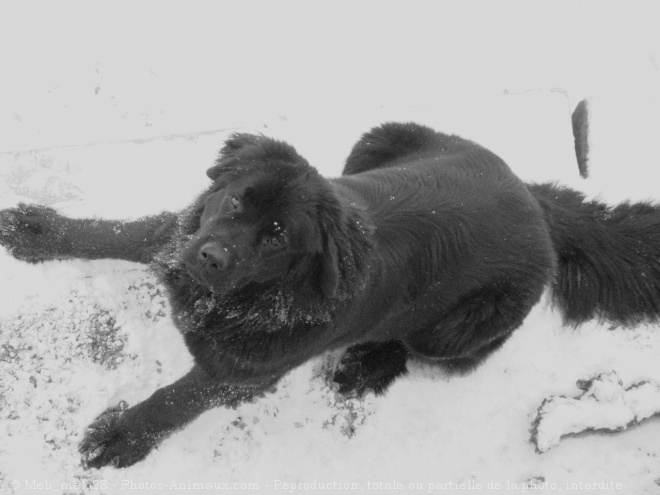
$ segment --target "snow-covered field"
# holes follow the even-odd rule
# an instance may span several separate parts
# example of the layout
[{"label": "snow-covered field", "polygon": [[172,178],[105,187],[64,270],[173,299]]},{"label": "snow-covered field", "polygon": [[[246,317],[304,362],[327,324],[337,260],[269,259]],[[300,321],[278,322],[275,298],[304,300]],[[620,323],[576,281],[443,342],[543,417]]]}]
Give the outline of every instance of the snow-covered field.
[{"label": "snow-covered field", "polygon": [[[370,127],[387,120],[413,120],[481,142],[503,157],[527,181],[558,180],[610,201],[659,199],[660,131],[660,42],[651,3],[527,3],[373,2],[335,3],[261,2],[27,3],[0,6],[0,209],[21,201],[47,204],[70,216],[126,218],[184,207],[207,182],[204,172],[230,131],[255,131],[287,140],[327,176],[337,176],[354,141]],[[457,378],[418,364],[383,397],[346,400],[335,394],[324,376],[333,356],[311,362],[290,374],[267,399],[235,410],[212,410],[167,440],[144,461],[124,470],[85,471],[76,450],[84,428],[104,409],[122,399],[133,405],[186,372],[192,362],[171,322],[165,297],[146,267],[119,261],[66,261],[27,266],[0,250],[0,493],[154,493],[281,492],[504,493],[543,492],[660,494],[660,419],[655,416],[619,433],[594,432],[569,436],[540,455],[530,438],[542,401],[551,396],[581,397],[576,382],[614,371],[625,390],[638,382],[660,383],[660,328],[613,329],[593,322],[576,329],[562,328],[560,315],[542,301],[503,348],[471,375]],[[592,99],[590,179],[578,178],[569,114],[580,98]]]}]

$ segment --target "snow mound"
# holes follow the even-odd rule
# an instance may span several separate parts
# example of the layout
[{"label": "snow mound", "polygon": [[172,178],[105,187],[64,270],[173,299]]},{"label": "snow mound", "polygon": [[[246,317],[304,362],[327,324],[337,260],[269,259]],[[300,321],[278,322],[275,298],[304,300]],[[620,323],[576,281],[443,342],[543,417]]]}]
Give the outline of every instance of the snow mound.
[{"label": "snow mound", "polygon": [[545,399],[539,408],[533,424],[531,441],[535,444],[538,453],[543,453],[558,445],[561,438],[567,435],[599,430],[603,431],[618,432],[660,413],[660,385],[645,380],[624,389],[622,381],[615,372],[603,373],[589,380],[579,380],[575,385],[584,392],[579,397],[553,396]]}]

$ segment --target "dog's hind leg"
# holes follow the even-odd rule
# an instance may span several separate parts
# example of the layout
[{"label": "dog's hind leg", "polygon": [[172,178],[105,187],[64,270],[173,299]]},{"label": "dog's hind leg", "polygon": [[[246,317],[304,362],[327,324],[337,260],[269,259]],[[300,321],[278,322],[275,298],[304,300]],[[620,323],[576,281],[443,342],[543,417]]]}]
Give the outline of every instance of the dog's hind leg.
[{"label": "dog's hind leg", "polygon": [[401,341],[396,340],[384,342],[369,342],[349,347],[342,357],[333,377],[333,381],[338,384],[340,393],[347,395],[355,393],[359,396],[363,395],[367,389],[371,389],[377,394],[382,394],[397,377],[407,372],[406,363],[408,356],[408,352]]},{"label": "dog's hind leg", "polygon": [[422,125],[411,123],[386,123],[365,133],[353,148],[347,160],[342,175],[350,175],[395,165],[405,158],[408,163],[419,157],[431,155],[442,156],[478,147],[476,144],[454,135],[449,135],[437,132],[430,128]]},{"label": "dog's hind leg", "polygon": [[342,175],[350,175],[386,166],[397,159],[407,156],[413,155],[431,144],[438,138],[439,134],[427,127],[411,123],[386,123],[365,133],[353,148],[347,160]]},{"label": "dog's hind leg", "polygon": [[406,336],[405,343],[411,351],[411,357],[419,357],[437,364],[448,371],[461,373],[471,371],[488,356],[498,349],[523,322],[528,313],[538,300],[543,289],[543,285],[528,287],[523,283],[504,282],[485,287],[466,296],[459,301],[452,310],[443,315],[429,327],[417,330]]},{"label": "dog's hind leg", "polygon": [[145,263],[151,262],[154,254],[169,240],[175,226],[176,214],[165,213],[128,222],[110,220],[88,219],[72,219],[60,215],[54,210],[45,206],[21,204],[17,207],[0,211],[0,245],[4,246],[15,258],[34,263],[48,260],[73,258],[92,259],[112,258]]}]

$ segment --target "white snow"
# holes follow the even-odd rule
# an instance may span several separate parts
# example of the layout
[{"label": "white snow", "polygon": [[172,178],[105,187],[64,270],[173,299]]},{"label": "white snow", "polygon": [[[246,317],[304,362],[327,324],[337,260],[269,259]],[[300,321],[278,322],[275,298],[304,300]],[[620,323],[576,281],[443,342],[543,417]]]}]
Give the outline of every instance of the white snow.
[{"label": "white snow", "polygon": [[660,387],[657,383],[647,382],[637,383],[626,389],[615,371],[611,371],[577,384],[584,392],[580,397],[574,398],[562,396],[547,398],[539,409],[532,438],[539,452],[544,452],[558,445],[561,437],[571,434],[597,430],[621,431],[650,417],[660,413]]},{"label": "white snow", "polygon": [[[283,2],[156,2],[93,4],[75,2],[2,4],[0,12],[0,209],[21,201],[47,204],[72,217],[126,218],[181,208],[208,182],[204,174],[228,133],[237,130],[258,131],[288,141],[325,175],[336,176],[358,135],[385,120],[413,120],[481,142],[503,157],[524,180],[556,180],[615,201],[622,195],[658,198],[652,164],[658,161],[657,148],[629,144],[637,134],[619,134],[642,108],[645,123],[657,118],[653,105],[597,105],[601,102],[650,98],[660,82],[660,40],[653,3],[561,2],[426,3],[346,2],[339,0],[327,4]],[[132,405],[185,373],[192,362],[169,318],[169,309],[147,269],[118,261],[21,263],[0,252],[0,493],[42,493],[44,488],[70,493],[163,493],[172,482],[183,493],[212,493],[203,483],[259,485],[257,492],[346,493],[354,482],[363,491],[465,493],[519,493],[532,488],[573,493],[654,494],[660,488],[660,422],[656,417],[616,435],[599,433],[566,438],[544,454],[536,454],[529,430],[545,397],[575,394],[575,380],[615,370],[625,389],[639,382],[660,383],[660,328],[612,329],[594,322],[574,330],[562,328],[560,316],[543,301],[501,350],[468,377],[451,377],[419,363],[383,397],[347,400],[337,396],[323,379],[331,363],[318,358],[290,374],[271,397],[235,410],[212,410],[170,438],[140,464],[121,470],[84,471],[76,449],[85,427],[107,407],[123,399]],[[592,179],[579,180],[572,150],[570,110],[584,96],[594,96]],[[620,155],[634,145],[634,160],[604,166],[607,157]],[[640,415],[655,409],[655,398],[639,399]]]}]

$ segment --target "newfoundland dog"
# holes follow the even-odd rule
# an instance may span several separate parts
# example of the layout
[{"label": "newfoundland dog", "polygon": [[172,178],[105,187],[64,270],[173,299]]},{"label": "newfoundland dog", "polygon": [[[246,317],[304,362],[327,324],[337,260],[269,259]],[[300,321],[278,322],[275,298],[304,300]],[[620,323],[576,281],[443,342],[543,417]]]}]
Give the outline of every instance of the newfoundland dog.
[{"label": "newfoundland dog", "polygon": [[470,141],[411,123],[388,123],[363,135],[348,157],[342,178],[324,179],[291,145],[258,135],[233,134],[207,174],[213,183],[186,210],[127,222],[66,218],[47,207],[22,205],[0,212],[0,242],[14,257],[31,262],[71,258],[116,258],[152,264],[168,291],[174,321],[196,363],[187,375],[133,407],[119,406],[106,410],[89,427],[79,448],[88,467],[128,466],[144,458],[163,438],[214,406],[232,407],[265,394],[286,373],[315,356],[334,349],[346,349],[332,377],[343,394],[383,393],[395,378],[405,373],[408,358],[430,361],[451,371],[466,372],[503,344],[524,319],[548,285],[569,326],[596,317],[626,326],[660,317],[660,209],[646,202],[608,207],[571,190],[553,185],[525,185],[497,155]]}]

